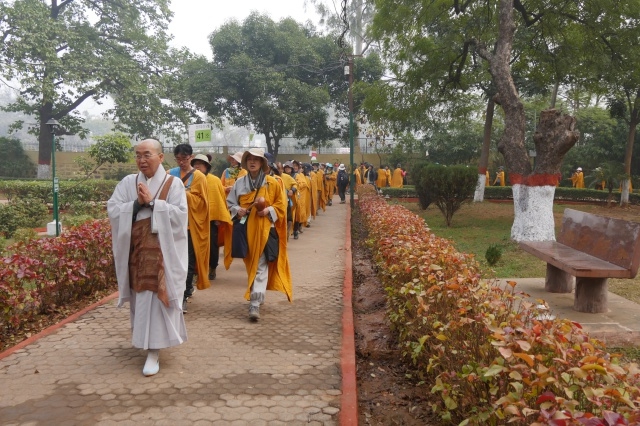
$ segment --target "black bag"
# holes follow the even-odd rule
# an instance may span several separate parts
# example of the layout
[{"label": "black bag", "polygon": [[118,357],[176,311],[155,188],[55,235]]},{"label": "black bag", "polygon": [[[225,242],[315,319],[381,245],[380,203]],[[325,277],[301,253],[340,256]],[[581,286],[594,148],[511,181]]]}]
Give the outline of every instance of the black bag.
[{"label": "black bag", "polygon": [[233,220],[232,243],[232,247],[231,254],[232,258],[245,258],[248,253],[248,246],[247,237],[246,220],[244,224],[239,220]]},{"label": "black bag", "polygon": [[279,238],[276,229],[273,227],[271,227],[269,233],[266,245],[265,246],[264,253],[267,261],[270,262],[277,260],[279,253]]}]

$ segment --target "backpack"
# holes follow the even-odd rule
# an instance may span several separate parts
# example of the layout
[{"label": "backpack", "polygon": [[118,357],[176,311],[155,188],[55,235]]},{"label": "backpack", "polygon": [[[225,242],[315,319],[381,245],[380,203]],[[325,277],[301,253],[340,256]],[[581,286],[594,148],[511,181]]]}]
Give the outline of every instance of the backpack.
[{"label": "backpack", "polygon": [[338,183],[343,184],[347,184],[349,180],[346,171],[342,170],[338,172]]}]

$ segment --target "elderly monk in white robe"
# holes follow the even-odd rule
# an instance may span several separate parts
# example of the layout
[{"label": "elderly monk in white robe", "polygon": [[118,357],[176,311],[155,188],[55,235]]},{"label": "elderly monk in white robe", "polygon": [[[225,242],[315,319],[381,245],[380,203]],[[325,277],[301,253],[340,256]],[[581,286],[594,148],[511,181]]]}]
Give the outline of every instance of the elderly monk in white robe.
[{"label": "elderly monk in white robe", "polygon": [[132,343],[134,347],[148,350],[147,360],[142,373],[147,377],[159,372],[159,350],[180,344],[188,340],[182,309],[188,263],[187,254],[187,203],[184,186],[180,180],[168,175],[162,166],[164,157],[161,144],[156,140],[148,139],[139,143],[135,148],[136,163],[140,172],[126,177],[117,185],[107,207],[112,229],[113,248],[119,292],[118,307],[129,301],[132,332]]}]

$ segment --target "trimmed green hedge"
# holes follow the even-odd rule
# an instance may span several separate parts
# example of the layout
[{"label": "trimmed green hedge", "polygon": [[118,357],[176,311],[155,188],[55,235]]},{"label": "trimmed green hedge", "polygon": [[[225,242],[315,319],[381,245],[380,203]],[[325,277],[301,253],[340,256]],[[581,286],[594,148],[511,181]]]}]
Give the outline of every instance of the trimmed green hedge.
[{"label": "trimmed green hedge", "polygon": [[[59,181],[60,186],[58,198],[61,208],[73,203],[82,202],[103,202],[108,200],[111,196],[118,182],[117,181],[92,179],[84,181]],[[53,203],[53,197],[52,184],[51,180],[0,180],[0,193],[10,201],[14,199],[23,199],[27,198],[40,200],[47,204]]]},{"label": "trimmed green hedge", "polygon": [[[608,191],[604,191],[591,189],[580,189],[564,187],[556,187],[554,200],[568,201],[591,202],[599,202],[603,203],[607,201],[609,196]],[[513,200],[512,190],[510,186],[491,186],[485,188],[484,198],[494,200]],[[413,186],[405,186],[402,188],[382,188],[383,195],[393,198],[417,198],[418,196]],[[636,193],[629,193],[629,203],[635,205],[640,205],[640,194]],[[615,190],[612,194],[613,202],[619,203],[620,199],[620,192]]]}]

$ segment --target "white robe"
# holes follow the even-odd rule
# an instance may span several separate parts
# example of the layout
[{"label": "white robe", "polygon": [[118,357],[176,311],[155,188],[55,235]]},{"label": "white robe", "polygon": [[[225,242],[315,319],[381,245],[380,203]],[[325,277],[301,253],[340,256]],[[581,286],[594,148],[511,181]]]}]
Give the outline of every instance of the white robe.
[{"label": "white robe", "polygon": [[[188,339],[182,309],[183,294],[185,289],[188,260],[187,239],[187,204],[185,190],[181,180],[174,178],[165,201],[155,200],[152,219],[157,230],[165,268],[165,277],[169,306],[168,308],[158,299],[157,294],[151,291],[134,292],[130,289],[128,268],[133,211],[133,203],[137,198],[136,176],[139,183],[147,184],[151,194],[158,194],[164,179],[168,175],[161,165],[149,182],[142,173],[126,176],[116,187],[107,205],[108,214],[112,229],[112,241],[119,292],[118,308],[129,302],[130,307],[133,347],[145,349],[160,349],[181,344]],[[141,220],[151,217],[152,209],[141,208],[135,220]]]}]

